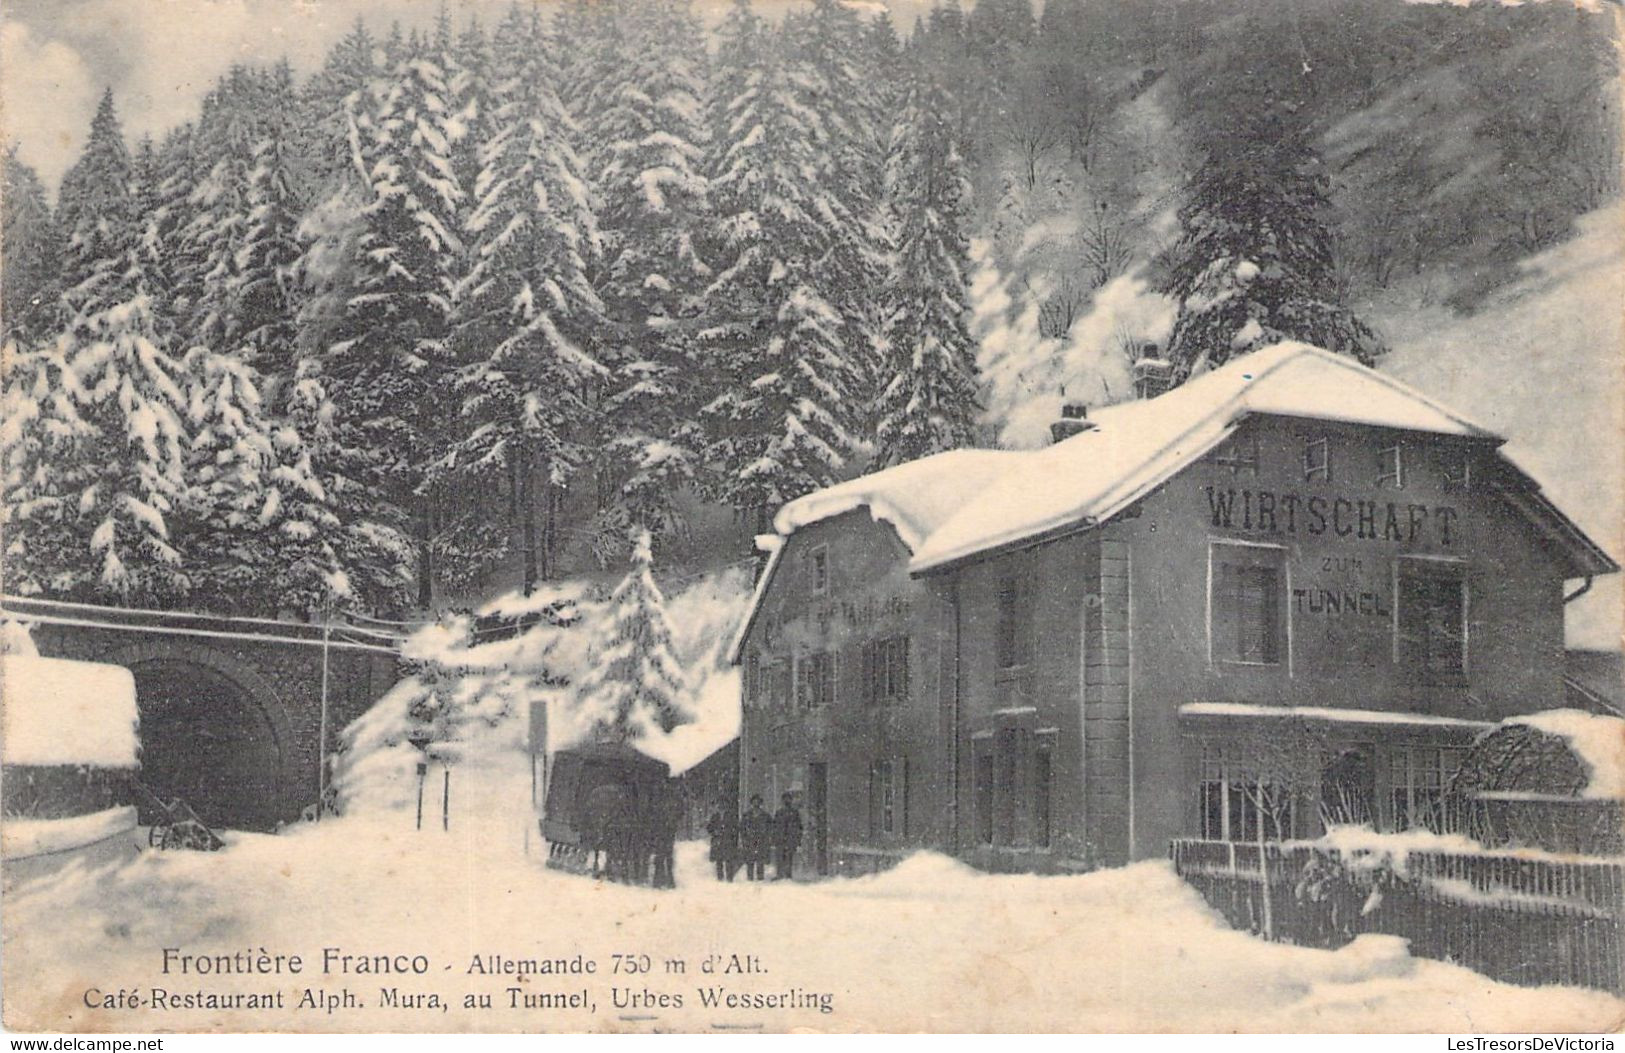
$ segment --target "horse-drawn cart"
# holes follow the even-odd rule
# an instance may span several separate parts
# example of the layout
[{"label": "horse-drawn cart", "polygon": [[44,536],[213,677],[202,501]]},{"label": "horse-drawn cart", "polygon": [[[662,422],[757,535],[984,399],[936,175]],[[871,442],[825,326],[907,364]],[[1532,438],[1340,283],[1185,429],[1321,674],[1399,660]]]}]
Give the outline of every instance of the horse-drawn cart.
[{"label": "horse-drawn cart", "polygon": [[650,882],[649,862],[661,839],[671,840],[670,820],[676,793],[666,764],[623,744],[593,744],[558,750],[553,757],[540,824],[542,836],[548,844],[548,867],[633,883]]}]

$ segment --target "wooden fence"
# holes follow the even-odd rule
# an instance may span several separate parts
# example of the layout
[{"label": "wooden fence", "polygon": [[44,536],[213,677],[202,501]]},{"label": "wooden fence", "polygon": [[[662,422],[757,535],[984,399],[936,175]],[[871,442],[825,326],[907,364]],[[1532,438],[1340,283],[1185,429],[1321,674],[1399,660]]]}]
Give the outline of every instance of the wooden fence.
[{"label": "wooden fence", "polygon": [[1396,855],[1349,853],[1315,844],[1251,844],[1177,839],[1170,847],[1175,868],[1232,925],[1279,941],[1335,949],[1366,932],[1403,936],[1415,955],[1457,963],[1499,980],[1526,985],[1565,984],[1625,993],[1621,928],[1625,920],[1625,859],[1586,859],[1572,862],[1521,858],[1511,854],[1475,854],[1415,851]]}]

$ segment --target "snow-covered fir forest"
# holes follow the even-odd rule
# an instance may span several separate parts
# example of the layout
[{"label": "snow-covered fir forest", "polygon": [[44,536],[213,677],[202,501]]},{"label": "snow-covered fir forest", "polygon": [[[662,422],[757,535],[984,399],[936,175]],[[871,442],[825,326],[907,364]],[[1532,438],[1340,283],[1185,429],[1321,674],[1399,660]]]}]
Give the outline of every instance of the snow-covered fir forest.
[{"label": "snow-covered fir forest", "polygon": [[[947,0],[901,25],[885,9],[818,0],[793,6],[568,0],[554,6],[471,4],[410,25],[357,22],[309,76],[287,63],[231,68],[188,124],[132,142],[109,91],[59,188],[48,188],[12,147],[4,156],[4,518],[7,591],[130,604],[303,614],[334,605],[391,614],[600,566],[622,568],[638,528],[651,531],[657,562],[692,565],[739,560],[780,503],[835,480],[945,448],[1037,444],[1064,397],[1100,403],[1133,397],[1132,362],[1166,358],[1176,380],[1277,339],[1300,338],[1381,366],[1426,311],[1470,321],[1526,275],[1519,262],[1562,244],[1618,195],[1616,60],[1609,16],[1567,4],[1439,6],[1345,0],[1266,5],[1186,0],[982,0],[966,10]],[[1453,371],[1474,368],[1455,348],[1437,350]],[[1403,348],[1412,375],[1431,366]]]}]

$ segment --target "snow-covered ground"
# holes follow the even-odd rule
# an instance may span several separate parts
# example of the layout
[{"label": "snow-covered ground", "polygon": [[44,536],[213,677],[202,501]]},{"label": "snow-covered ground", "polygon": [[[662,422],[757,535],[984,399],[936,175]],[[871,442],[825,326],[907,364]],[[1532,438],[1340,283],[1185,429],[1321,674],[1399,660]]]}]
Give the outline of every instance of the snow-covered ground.
[{"label": "snow-covered ground", "polygon": [[[517,751],[453,774],[451,831],[441,831],[436,800],[418,832],[411,811],[375,811],[268,835],[236,835],[220,854],[147,852],[125,866],[77,869],[9,891],[5,906],[5,1025],[15,1030],[618,1030],[741,1028],[846,1030],[907,1029],[1564,1031],[1613,1028],[1625,1014],[1625,1002],[1594,991],[1510,988],[1454,966],[1409,958],[1399,940],[1369,936],[1336,953],[1271,944],[1230,930],[1161,862],[1066,878],[982,875],[940,855],[919,854],[886,875],[809,884],[721,885],[709,878],[700,843],[681,845],[676,892],[617,886],[546,869],[529,832],[527,767]],[[302,956],[304,973],[263,976],[178,975],[178,955],[261,954]],[[281,992],[284,1009],[146,1009],[155,987],[174,993]],[[424,955],[425,975],[321,974],[324,948],[351,955]],[[594,975],[469,975],[472,960],[581,958],[597,963]],[[715,987],[731,994],[785,995],[794,1008],[709,1007],[700,993]],[[510,1008],[509,988],[533,995],[584,992],[588,1009]],[[439,995],[447,1009],[385,1008],[379,1001],[384,988]],[[361,1004],[332,1011],[293,1008],[307,988],[334,1000],[347,988]],[[86,1008],[91,1000],[136,990],[145,1001],[135,1010]],[[614,974],[616,955],[648,955],[651,973]],[[492,996],[492,1009],[464,1008],[469,994]],[[733,955],[758,972],[723,974]],[[683,959],[684,973],[668,972],[669,959]]]}]

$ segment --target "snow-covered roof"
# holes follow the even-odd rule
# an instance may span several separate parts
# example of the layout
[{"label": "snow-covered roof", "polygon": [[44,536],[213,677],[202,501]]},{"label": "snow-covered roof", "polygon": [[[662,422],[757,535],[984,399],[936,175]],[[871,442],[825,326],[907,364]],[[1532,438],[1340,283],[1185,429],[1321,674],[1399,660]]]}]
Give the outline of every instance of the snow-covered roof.
[{"label": "snow-covered roof", "polygon": [[1617,799],[1625,798],[1625,719],[1593,714],[1577,709],[1555,709],[1511,718],[1504,723],[1525,725],[1564,741],[1589,769],[1589,780],[1580,797]]},{"label": "snow-covered roof", "polygon": [[108,768],[134,768],[137,764],[138,741],[136,731],[138,716],[134,678],[128,669],[119,666],[12,653],[0,655],[0,755],[6,764],[39,766],[84,765]]},{"label": "snow-covered roof", "polygon": [[1005,461],[995,483],[979,489],[916,550],[910,569],[920,572],[1082,521],[1104,521],[1228,438],[1247,414],[1278,414],[1485,439],[1497,436],[1401,383],[1341,356],[1301,343],[1287,341],[1238,358],[1156,398],[1108,407],[1090,413],[1094,427],[1065,441]]},{"label": "snow-covered roof", "polygon": [[[1030,451],[961,450],[939,454],[834,485],[788,503],[775,518],[775,529],[784,537],[809,524],[861,508],[893,526],[912,553],[910,571],[920,574],[1058,531],[1105,522],[1230,437],[1247,416],[1258,414],[1307,418],[1452,436],[1500,444],[1502,438],[1403,383],[1348,358],[1299,342],[1282,342],[1235,359],[1160,396],[1090,411],[1088,430],[1050,446]],[[1619,567],[1529,481],[1505,496],[1572,554],[1571,576],[1611,572]],[[735,662],[778,563],[777,552],[761,578],[732,648]],[[1517,466],[1503,458],[1509,469],[1526,479]]]},{"label": "snow-covered roof", "polygon": [[878,471],[809,494],[786,504],[775,517],[774,528],[784,537],[807,525],[865,507],[876,521],[889,523],[911,552],[918,552],[924,540],[1003,473],[1029,455],[1018,451],[957,450],[941,453]]},{"label": "snow-covered roof", "polygon": [[989,486],[1008,467],[1028,455],[1017,451],[958,450],[945,452],[877,471],[812,493],[785,504],[774,518],[775,535],[758,536],[757,548],[770,556],[755,586],[751,601],[730,646],[730,661],[737,662],[757,612],[782,558],[783,540],[799,528],[866,507],[874,521],[890,524],[909,551],[917,552],[927,537],[969,500]]}]

